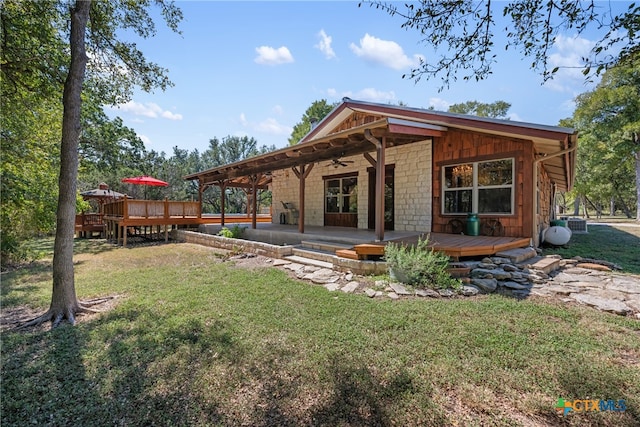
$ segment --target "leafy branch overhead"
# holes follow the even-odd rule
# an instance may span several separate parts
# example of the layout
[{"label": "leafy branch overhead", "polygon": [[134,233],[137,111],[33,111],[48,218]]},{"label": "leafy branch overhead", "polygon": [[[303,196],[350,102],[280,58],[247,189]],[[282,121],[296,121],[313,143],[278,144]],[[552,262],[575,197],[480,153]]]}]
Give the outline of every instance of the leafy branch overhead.
[{"label": "leafy branch overhead", "polygon": [[[421,37],[420,43],[435,50],[433,59],[421,59],[420,64],[407,75],[402,76],[419,81],[423,76],[428,79],[440,76],[444,87],[456,80],[459,72],[464,80],[482,80],[488,77],[497,61],[496,48],[517,49],[525,57],[532,59],[531,68],[541,73],[544,82],[552,77],[561,67],[549,68],[550,51],[558,35],[565,30],[580,35],[588,29],[595,29],[600,34],[588,57],[583,58],[582,72],[587,77],[598,74],[615,65],[637,61],[640,35],[640,7],[632,2],[625,11],[615,15],[609,3],[599,3],[594,1],[550,0],[529,0],[508,2],[502,8],[502,15],[510,22],[503,28],[497,28],[496,17],[500,12],[496,2],[467,0],[423,0],[419,2],[405,4],[376,1],[366,2],[370,5],[404,21],[400,27],[418,31]],[[495,33],[506,35],[504,46],[495,46]]]}]

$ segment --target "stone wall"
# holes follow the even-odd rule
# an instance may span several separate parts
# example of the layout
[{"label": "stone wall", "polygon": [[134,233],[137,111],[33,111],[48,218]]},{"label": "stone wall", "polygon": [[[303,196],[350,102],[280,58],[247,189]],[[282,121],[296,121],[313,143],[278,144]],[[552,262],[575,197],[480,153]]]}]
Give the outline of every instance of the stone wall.
[{"label": "stone wall", "polygon": [[[386,165],[395,165],[395,210],[394,215],[396,231],[431,231],[432,192],[431,187],[432,159],[432,144],[430,140],[386,149]],[[358,172],[358,228],[368,229],[368,176],[367,169],[372,165],[361,155],[341,159],[353,161],[345,167],[334,168],[326,161],[315,164],[305,183],[305,225],[324,226],[324,177],[353,172]],[[296,208],[299,209],[299,181],[291,169],[273,171],[273,181],[271,185],[273,205],[273,223],[280,223],[280,213],[285,211],[281,202],[293,202]]]},{"label": "stone wall", "polygon": [[198,244],[205,246],[214,247],[236,252],[247,252],[274,258],[282,258],[293,254],[293,246],[281,246],[260,242],[225,237],[183,230],[174,230],[174,237],[176,241]]}]

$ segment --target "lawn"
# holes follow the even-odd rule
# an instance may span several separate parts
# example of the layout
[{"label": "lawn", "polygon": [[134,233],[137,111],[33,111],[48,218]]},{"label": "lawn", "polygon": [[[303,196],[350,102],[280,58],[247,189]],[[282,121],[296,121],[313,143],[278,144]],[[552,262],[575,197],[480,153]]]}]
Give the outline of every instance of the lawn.
[{"label": "lawn", "polygon": [[[418,299],[387,300],[328,291],[322,287],[294,280],[277,268],[245,269],[223,259],[218,251],[190,244],[171,244],[122,248],[87,239],[76,247],[76,289],[81,298],[117,295],[109,311],[81,321],[74,327],[2,332],[1,425],[100,425],[343,426],[396,425],[400,426],[501,425],[634,426],[640,424],[640,321],[545,300],[520,301],[497,295],[446,300]],[[51,290],[50,259],[44,259],[2,276],[1,291],[3,312],[26,307],[35,312],[47,309]],[[625,399],[627,411],[574,413],[562,418],[554,408],[558,399]],[[50,253],[47,242],[40,244],[42,253]]]},{"label": "lawn", "polygon": [[570,241],[565,247],[545,248],[545,254],[559,254],[566,258],[578,255],[583,257],[611,261],[622,267],[624,272],[635,274],[640,274],[640,226],[611,222],[612,225],[599,225],[588,223],[588,234],[573,234]]}]

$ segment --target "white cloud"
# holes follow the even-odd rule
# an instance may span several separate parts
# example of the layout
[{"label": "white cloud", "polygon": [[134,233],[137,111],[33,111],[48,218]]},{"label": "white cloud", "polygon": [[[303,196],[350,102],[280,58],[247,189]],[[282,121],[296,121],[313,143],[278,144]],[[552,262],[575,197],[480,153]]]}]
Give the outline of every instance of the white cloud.
[{"label": "white cloud", "polygon": [[440,111],[447,111],[452,104],[452,103],[443,99],[435,97],[431,97],[428,101],[429,101],[429,107],[433,107],[435,110]]},{"label": "white cloud", "polygon": [[258,54],[254,61],[259,64],[268,65],[277,65],[281,64],[294,62],[293,56],[291,54],[288,48],[284,46],[276,49],[272,47],[268,46],[261,46],[255,49]]},{"label": "white cloud", "polygon": [[355,92],[351,91],[347,91],[340,93],[334,88],[331,88],[326,91],[328,95],[333,98],[340,98],[347,97],[358,100],[383,103],[396,102],[396,95],[394,91],[389,91],[387,92],[378,90],[374,88],[365,88]]},{"label": "white cloud", "polygon": [[360,41],[359,45],[352,43],[350,45],[351,50],[359,57],[368,62],[385,66],[397,70],[405,69],[411,67],[417,67],[420,63],[420,59],[425,58],[421,55],[415,54],[412,58],[408,57],[404,52],[401,46],[395,42],[380,39],[370,35],[367,33]]},{"label": "white cloud", "polygon": [[290,127],[279,123],[276,119],[272,118],[268,118],[263,121],[258,123],[255,127],[256,130],[267,134],[278,135],[290,135],[293,129]]},{"label": "white cloud", "polygon": [[244,127],[256,132],[260,132],[265,134],[276,135],[290,135],[293,129],[292,127],[281,124],[276,119],[272,118],[268,118],[260,122],[252,122],[247,119],[245,114],[241,112],[240,117],[240,124]]},{"label": "white cloud", "polygon": [[320,40],[314,47],[318,48],[325,56],[326,59],[331,59],[337,57],[331,45],[332,41],[332,37],[327,35],[323,28],[317,35]]},{"label": "white cloud", "polygon": [[547,81],[544,86],[555,91],[566,92],[570,92],[580,85],[580,91],[584,91],[585,76],[581,73],[584,66],[583,58],[587,57],[594,46],[595,42],[589,40],[578,36],[570,37],[559,35],[556,38],[554,45],[555,52],[549,55],[548,64],[550,70],[559,67],[553,78]]},{"label": "white cloud", "polygon": [[151,102],[143,104],[135,101],[130,101],[124,104],[120,104],[114,108],[126,112],[137,116],[141,116],[151,118],[164,118],[170,120],[183,120],[183,115],[162,109],[159,105]]},{"label": "white cloud", "polygon": [[275,105],[272,109],[273,113],[278,115],[282,115],[284,111],[283,107],[279,105]]},{"label": "white cloud", "polygon": [[146,147],[153,144],[150,138],[145,135],[140,134],[136,135],[142,140],[145,146]]}]

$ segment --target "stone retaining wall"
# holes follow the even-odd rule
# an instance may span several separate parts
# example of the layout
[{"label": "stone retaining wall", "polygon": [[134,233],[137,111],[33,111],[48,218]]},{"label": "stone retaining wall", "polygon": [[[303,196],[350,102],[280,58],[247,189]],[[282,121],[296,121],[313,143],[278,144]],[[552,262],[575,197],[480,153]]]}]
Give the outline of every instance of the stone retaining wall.
[{"label": "stone retaining wall", "polygon": [[281,246],[260,242],[225,237],[183,230],[175,230],[175,240],[183,242],[198,244],[205,246],[214,247],[237,252],[247,252],[274,258],[282,258],[293,254],[293,246]]}]

